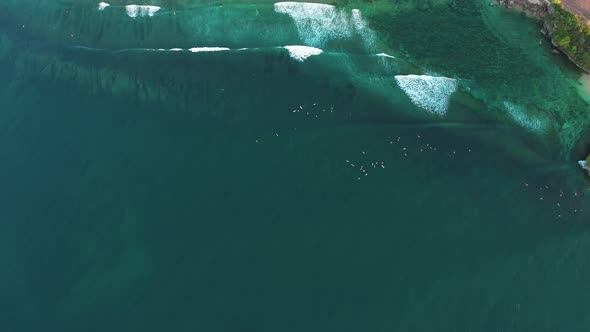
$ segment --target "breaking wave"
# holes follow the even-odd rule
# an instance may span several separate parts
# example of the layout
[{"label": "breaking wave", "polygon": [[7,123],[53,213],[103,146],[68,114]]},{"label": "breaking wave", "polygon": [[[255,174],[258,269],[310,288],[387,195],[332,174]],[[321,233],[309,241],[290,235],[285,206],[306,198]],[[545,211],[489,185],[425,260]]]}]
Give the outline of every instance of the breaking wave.
[{"label": "breaking wave", "polygon": [[284,46],[283,48],[287,49],[289,52],[290,57],[297,61],[303,62],[304,61],[311,56],[318,55],[320,54],[324,51],[318,48],[307,46]]},{"label": "breaking wave", "polygon": [[101,11],[105,9],[105,8],[110,6],[110,4],[105,2],[100,2],[98,5],[98,10]]},{"label": "breaking wave", "polygon": [[447,113],[450,97],[458,88],[458,83],[456,79],[444,77],[436,77],[424,75],[396,75],[395,79],[398,85],[416,106],[428,111],[442,116]]},{"label": "breaking wave", "polygon": [[366,47],[373,47],[375,38],[374,31],[370,30],[360,11],[356,9],[350,11],[343,9],[338,9],[332,5],[314,3],[294,2],[279,2],[274,4],[274,8],[275,12],[288,15],[294,22],[299,36],[305,44],[317,47],[323,47],[329,40],[348,39],[358,35],[362,40]]},{"label": "breaking wave", "polygon": [[146,5],[127,5],[125,6],[127,14],[127,15],[132,18],[143,17],[150,17],[154,16],[156,12],[157,12],[162,8],[158,6]]}]

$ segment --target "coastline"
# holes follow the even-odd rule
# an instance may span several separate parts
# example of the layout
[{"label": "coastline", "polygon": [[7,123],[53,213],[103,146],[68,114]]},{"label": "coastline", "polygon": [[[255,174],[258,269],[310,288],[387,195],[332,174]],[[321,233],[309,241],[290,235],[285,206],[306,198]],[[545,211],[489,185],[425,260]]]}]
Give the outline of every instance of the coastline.
[{"label": "coastline", "polygon": [[586,21],[590,21],[590,2],[587,2],[587,0],[560,0],[564,8]]},{"label": "coastline", "polygon": [[521,11],[529,16],[538,18],[542,18],[551,13],[551,3],[547,0],[499,0],[490,2],[490,6],[494,6],[497,4],[504,7]]},{"label": "coastline", "polygon": [[585,61],[577,59],[578,56],[575,51],[579,48],[588,47],[568,32],[572,29],[571,25],[578,25],[583,28],[590,16],[590,12],[585,6],[587,5],[575,0],[514,0],[499,0],[489,3],[493,7],[496,3],[503,7],[521,11],[527,15],[538,19],[543,22],[543,28],[541,32],[552,44],[555,50],[563,54],[583,72],[590,74],[590,64]]},{"label": "coastline", "polygon": [[[519,11],[542,22],[542,28],[540,32],[546,40],[550,42],[553,47],[553,53],[565,55],[570,63],[574,64],[580,71],[575,87],[578,94],[586,103],[590,103],[590,45],[585,41],[590,41],[590,27],[589,23],[590,11],[585,6],[590,6],[576,0],[498,0],[489,3],[490,6],[498,5],[507,8]],[[585,158],[590,160],[588,153],[588,145],[584,143],[588,138],[588,125],[576,134],[577,138],[572,151],[575,159]],[[562,129],[573,128],[570,119],[563,124]],[[578,117],[585,117],[582,112]]]}]

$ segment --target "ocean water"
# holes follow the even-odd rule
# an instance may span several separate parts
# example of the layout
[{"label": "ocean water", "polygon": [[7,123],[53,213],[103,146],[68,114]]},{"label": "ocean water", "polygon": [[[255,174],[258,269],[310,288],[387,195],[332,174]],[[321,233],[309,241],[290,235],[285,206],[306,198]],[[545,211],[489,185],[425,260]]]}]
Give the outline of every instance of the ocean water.
[{"label": "ocean water", "polygon": [[125,7],[132,2],[111,1],[108,6],[88,1],[4,0],[0,6],[0,331],[587,331],[590,327],[590,232],[590,182],[575,162],[590,153],[589,104],[579,81],[581,74],[541,38],[537,21],[478,0],[402,1],[337,1],[333,4],[279,3],[263,0],[237,1],[151,1],[151,7]]}]

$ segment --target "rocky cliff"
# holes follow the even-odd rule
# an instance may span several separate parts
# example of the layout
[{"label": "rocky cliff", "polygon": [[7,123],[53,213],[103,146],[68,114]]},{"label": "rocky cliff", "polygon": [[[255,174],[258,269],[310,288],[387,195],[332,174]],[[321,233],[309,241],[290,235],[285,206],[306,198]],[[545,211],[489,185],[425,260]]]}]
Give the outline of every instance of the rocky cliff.
[{"label": "rocky cliff", "polygon": [[590,73],[590,28],[584,23],[584,19],[576,15],[567,9],[563,7],[559,0],[500,0],[490,3],[490,5],[500,4],[505,7],[522,11],[529,15],[543,20],[544,23],[542,32],[551,42],[555,48],[563,53],[575,64],[581,69]]}]

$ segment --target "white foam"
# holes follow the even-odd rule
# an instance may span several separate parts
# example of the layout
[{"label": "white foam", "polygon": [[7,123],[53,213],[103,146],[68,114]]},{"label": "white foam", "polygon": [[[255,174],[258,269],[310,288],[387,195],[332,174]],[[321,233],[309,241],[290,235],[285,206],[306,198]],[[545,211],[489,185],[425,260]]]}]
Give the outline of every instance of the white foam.
[{"label": "white foam", "polygon": [[110,6],[110,4],[105,2],[100,2],[98,5],[98,9],[99,11],[103,11],[105,8]]},{"label": "white foam", "polygon": [[323,50],[314,47],[306,46],[293,45],[291,46],[284,46],[283,48],[287,49],[289,52],[290,57],[297,61],[303,62],[304,61],[311,56],[322,54]]},{"label": "white foam", "polygon": [[376,56],[390,58],[395,59],[395,57],[391,55],[384,53],[375,54],[378,55]]},{"label": "white foam", "polygon": [[442,116],[447,113],[450,97],[458,89],[458,83],[456,79],[444,77],[436,77],[425,75],[399,75],[394,77],[398,85],[416,106],[428,111]]},{"label": "white foam", "polygon": [[193,48],[190,48],[189,51],[194,53],[203,52],[211,52],[226,51],[230,50],[229,48],[221,47],[197,47]]},{"label": "white foam", "polygon": [[350,12],[344,9],[338,9],[334,6],[325,4],[298,2],[279,2],[274,4],[274,8],[275,12],[288,15],[294,22],[299,36],[304,44],[317,47],[325,46],[326,42],[336,39],[349,39],[357,34],[366,46],[372,46],[374,43],[374,32],[369,29],[359,10],[354,9]]},{"label": "white foam", "polygon": [[168,51],[175,51],[175,52],[179,51],[183,51],[183,49],[181,48],[173,48]]},{"label": "white foam", "polygon": [[145,17],[147,16],[150,17],[154,16],[156,12],[157,12],[162,8],[158,6],[144,5],[127,5],[125,6],[127,14],[130,18]]},{"label": "white foam", "polygon": [[361,11],[357,9],[351,9],[351,19],[354,26],[356,32],[362,35],[364,44],[368,48],[373,49],[375,45],[375,40],[376,40],[374,31],[370,29],[366,21],[363,19]]},{"label": "white foam", "polygon": [[533,117],[527,114],[525,107],[507,101],[503,101],[503,105],[505,109],[515,122],[524,127],[530,130],[538,132],[544,131],[545,127],[545,123],[540,119],[536,117]]},{"label": "white foam", "polygon": [[336,8],[332,5],[319,3],[297,2],[276,2],[274,6],[275,11],[279,13],[289,14],[294,13],[301,13],[305,12],[309,16],[319,11],[323,11],[327,13],[332,13]]},{"label": "white foam", "polygon": [[584,169],[586,169],[586,161],[580,160],[582,161],[578,161],[578,163],[580,166],[581,167]]}]

